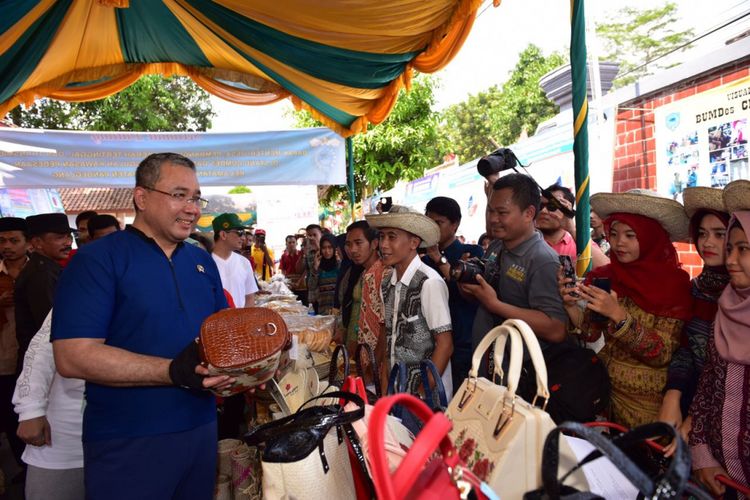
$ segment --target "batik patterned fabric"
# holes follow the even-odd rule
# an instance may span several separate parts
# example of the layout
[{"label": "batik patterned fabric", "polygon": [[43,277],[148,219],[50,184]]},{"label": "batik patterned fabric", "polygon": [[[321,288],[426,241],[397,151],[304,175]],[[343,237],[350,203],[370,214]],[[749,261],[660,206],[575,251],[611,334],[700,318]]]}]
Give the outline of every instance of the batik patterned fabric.
[{"label": "batik patterned fabric", "polygon": [[708,346],[706,362],[690,412],[693,418],[689,442],[693,461],[693,469],[712,467],[723,467],[733,480],[747,485],[750,478],[750,392],[750,366],[726,361],[719,355],[712,336]]},{"label": "batik patterned fabric", "polygon": [[377,344],[384,318],[383,303],[381,295],[381,284],[384,279],[390,280],[390,269],[387,274],[382,262],[378,260],[367,270],[363,273],[362,278],[363,285],[361,310],[358,322],[359,326],[358,337],[358,342],[368,344],[374,350]]},{"label": "batik patterned fabric", "polygon": [[433,336],[451,331],[451,327],[446,293],[444,309],[448,316],[447,324],[430,329],[423,310],[422,293],[424,283],[430,278],[423,269],[430,269],[419,261],[420,267],[413,274],[406,287],[400,279],[393,284],[393,279],[383,279],[382,285],[386,338],[386,359],[394,363],[405,362],[408,369],[407,391],[416,394],[422,381],[419,368],[419,361],[431,358],[435,343]]},{"label": "batik patterned fabric", "polygon": [[700,375],[704,365],[708,341],[712,335],[713,322],[718,308],[717,302],[719,297],[729,281],[729,276],[725,269],[712,269],[704,266],[703,272],[692,281],[692,293],[694,300],[694,317],[686,323],[683,332],[682,345],[674,354],[668,370],[668,378],[665,390],[675,389],[681,391],[681,413],[686,415],[694,396]]},{"label": "batik patterned fabric", "polygon": [[[608,322],[608,328],[604,333],[606,341],[598,356],[607,366],[611,382],[611,396],[610,419],[631,428],[656,420],[662,402],[668,367],[673,354],[679,346],[683,321],[674,318],[662,317],[643,311],[632,299],[619,297],[620,305],[629,313],[626,322],[620,329],[615,331],[612,322]],[[593,328],[590,319],[590,310],[587,310],[581,329],[586,332]]]}]

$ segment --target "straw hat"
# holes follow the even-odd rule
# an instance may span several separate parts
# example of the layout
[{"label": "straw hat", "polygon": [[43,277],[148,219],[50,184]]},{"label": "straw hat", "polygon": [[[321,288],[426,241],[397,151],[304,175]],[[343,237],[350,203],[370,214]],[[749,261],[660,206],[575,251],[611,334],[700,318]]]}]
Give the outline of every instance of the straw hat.
[{"label": "straw hat", "polygon": [[440,235],[440,231],[438,225],[430,218],[406,206],[393,205],[389,212],[381,214],[366,215],[366,220],[372,227],[379,228],[397,228],[413,234],[422,239],[422,247],[428,247],[436,245],[439,241]]},{"label": "straw hat", "polygon": [[658,221],[669,234],[672,241],[687,241],[689,233],[688,228],[689,222],[683,206],[677,201],[662,197],[653,191],[642,189],[634,189],[624,193],[598,193],[591,196],[590,201],[591,207],[603,220],[614,213],[625,213],[641,215]]},{"label": "straw hat", "polygon": [[725,186],[723,194],[723,200],[727,210],[730,214],[737,211],[744,210],[750,210],[750,181],[746,180],[735,180]]},{"label": "straw hat", "polygon": [[720,212],[728,212],[724,202],[722,189],[706,187],[687,187],[683,192],[683,198],[684,208],[688,218],[692,218],[694,214],[700,210],[708,209]]}]

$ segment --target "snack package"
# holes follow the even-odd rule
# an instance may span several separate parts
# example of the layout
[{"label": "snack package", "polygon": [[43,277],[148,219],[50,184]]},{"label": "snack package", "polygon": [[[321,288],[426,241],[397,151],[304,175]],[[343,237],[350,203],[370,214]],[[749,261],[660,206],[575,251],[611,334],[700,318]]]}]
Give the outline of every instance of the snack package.
[{"label": "snack package", "polygon": [[322,352],[327,349],[333,337],[336,317],[327,315],[316,316],[304,315],[284,315],[284,319],[286,323],[289,333],[298,337],[298,343],[307,345],[309,351],[318,352]]}]

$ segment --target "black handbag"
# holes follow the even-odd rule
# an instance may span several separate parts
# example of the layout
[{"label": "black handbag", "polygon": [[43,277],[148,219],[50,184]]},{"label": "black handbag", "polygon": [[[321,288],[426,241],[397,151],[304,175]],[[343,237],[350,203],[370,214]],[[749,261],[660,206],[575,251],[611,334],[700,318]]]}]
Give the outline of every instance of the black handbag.
[{"label": "black handbag", "polygon": [[[355,353],[355,364],[357,375],[361,378],[366,391],[368,404],[374,405],[376,401],[382,397],[382,393],[380,383],[379,371],[374,353],[370,345],[365,343],[361,343],[357,345]],[[366,371],[362,364],[362,353],[365,353],[369,362],[369,367],[372,374],[372,379],[374,387],[374,391],[367,390],[367,382]]]},{"label": "black handbag", "polygon": [[[325,477],[331,470],[324,441],[329,434],[335,430],[338,447],[350,445],[358,463],[352,463],[346,458],[346,466],[359,467],[364,473],[363,477],[369,481],[366,464],[359,440],[351,424],[364,416],[365,402],[357,394],[341,391],[333,391],[310,399],[294,414],[258,427],[248,432],[244,437],[244,441],[250,446],[264,445],[261,457],[264,466],[264,478],[263,489],[266,496],[268,488],[272,488],[272,496],[282,496],[284,485],[276,484],[267,485],[266,464],[281,464],[288,466],[304,461],[316,451],[319,458],[320,469],[313,471],[315,476]],[[337,403],[320,406],[304,407],[315,400],[335,401]],[[344,406],[349,402],[355,403],[357,409],[345,412]],[[328,495],[336,485],[328,484]],[[366,486],[374,493],[374,487],[371,483]],[[338,453],[338,457],[349,455],[347,450],[344,454]],[[295,470],[291,468],[286,472],[294,474]],[[295,485],[302,488],[306,485]],[[318,485],[323,483],[322,478]],[[305,472],[310,472],[308,467]]]},{"label": "black handbag", "polygon": [[[546,410],[557,425],[569,421],[580,422],[594,421],[609,405],[611,387],[607,367],[592,350],[567,342],[551,343],[545,346],[543,353],[548,375],[548,385],[550,396]],[[522,374],[517,393],[529,402],[536,395],[535,371],[530,360],[525,360],[522,369]]]},{"label": "black handbag", "polygon": [[[579,423],[567,422],[560,425],[550,432],[545,441],[542,458],[542,488],[525,494],[524,500],[590,500],[604,498],[590,492],[581,492],[564,484],[565,479],[573,472],[584,465],[603,456],[607,457],[633,485],[639,492],[639,498],[660,499],[676,499],[688,494],[699,500],[711,500],[710,495],[689,481],[691,470],[691,462],[688,449],[678,432],[672,426],[659,422],[644,425],[610,439],[599,432]],[[625,451],[650,439],[664,437],[670,440],[675,439],[677,444],[675,452],[665,472],[655,478],[651,477],[638,467]],[[559,441],[561,432],[572,433],[593,445],[595,449],[562,477],[558,479],[559,451]]]},{"label": "black handbag", "polygon": [[[334,386],[338,388],[342,387],[344,382],[350,373],[350,361],[347,349],[344,345],[340,344],[339,343],[333,351],[329,366],[329,376],[328,381],[330,386]],[[339,354],[343,359],[343,376],[339,382],[337,379],[339,372],[339,364],[338,366]]]}]

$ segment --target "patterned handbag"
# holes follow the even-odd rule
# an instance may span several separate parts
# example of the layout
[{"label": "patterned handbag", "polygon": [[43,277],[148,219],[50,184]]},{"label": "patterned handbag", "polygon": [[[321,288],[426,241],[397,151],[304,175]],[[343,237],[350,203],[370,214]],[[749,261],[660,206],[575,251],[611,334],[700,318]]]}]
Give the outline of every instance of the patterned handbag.
[{"label": "patterned handbag", "polygon": [[[545,437],[555,428],[555,424],[543,408],[549,398],[546,369],[539,344],[533,332],[527,324],[519,320],[508,320],[491,330],[481,341],[474,353],[470,372],[448,407],[447,415],[453,422],[453,429],[450,435],[467,467],[503,498],[520,498],[528,491],[541,487],[541,459]],[[477,375],[481,359],[491,344],[495,342],[495,373],[503,380],[502,361],[507,338],[511,340],[507,386],[499,385]],[[531,404],[516,395],[523,356],[522,339],[526,345],[536,370],[537,393]],[[567,442],[561,442],[560,455],[560,468],[568,471],[578,462]],[[571,476],[571,483],[583,490],[587,489],[588,484],[581,470]],[[535,405],[540,397],[545,402],[541,409]]]},{"label": "patterned handbag", "polygon": [[229,375],[237,379],[231,387],[215,393],[224,397],[239,393],[266,382],[272,378],[277,370],[285,370],[290,364],[288,353],[291,346],[291,339],[284,321],[278,313],[266,308],[251,307],[253,308],[226,309],[211,315],[202,323],[199,342],[199,349],[202,361],[208,368],[211,375]]}]

